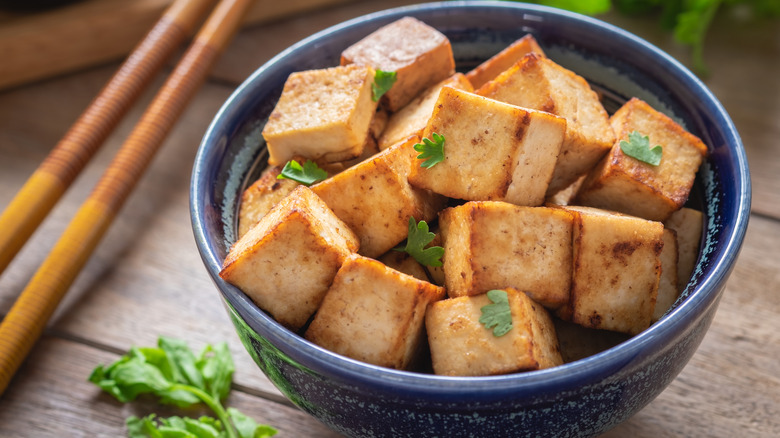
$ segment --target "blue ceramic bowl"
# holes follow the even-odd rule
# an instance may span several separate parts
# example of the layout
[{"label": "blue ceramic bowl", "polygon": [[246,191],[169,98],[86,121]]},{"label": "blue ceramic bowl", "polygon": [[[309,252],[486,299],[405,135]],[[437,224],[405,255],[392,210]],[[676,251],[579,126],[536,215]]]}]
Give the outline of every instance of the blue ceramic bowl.
[{"label": "blue ceramic bowl", "polygon": [[[354,19],[321,32],[294,45],[263,65],[232,94],[215,118],[203,140],[195,162],[191,190],[191,216],[198,248],[241,338],[260,368],[292,402],[334,429],[349,436],[377,437],[532,436],[593,436],[612,428],[644,407],[674,379],[695,352],[711,322],[725,284],[739,252],[748,222],[751,193],[747,159],[734,125],[718,101],[692,73],[652,45],[620,29],[591,18],[542,7],[506,2],[479,1],[436,3],[390,10]],[[465,71],[530,31],[552,59],[584,76],[604,95],[607,111],[613,111],[630,96],[637,96],[669,115],[710,146],[710,156],[700,170],[690,202],[704,210],[705,220],[701,255],[692,280],[677,303],[658,323],[627,341],[590,357],[547,370],[491,377],[444,377],[393,370],[361,363],[324,350],[282,327],[238,290],[220,279],[217,273],[235,236],[237,203],[242,189],[256,177],[267,157],[260,133],[286,79],[291,72],[338,65],[340,51],[379,27],[407,15],[414,16],[444,32],[450,38],[459,68]]]}]

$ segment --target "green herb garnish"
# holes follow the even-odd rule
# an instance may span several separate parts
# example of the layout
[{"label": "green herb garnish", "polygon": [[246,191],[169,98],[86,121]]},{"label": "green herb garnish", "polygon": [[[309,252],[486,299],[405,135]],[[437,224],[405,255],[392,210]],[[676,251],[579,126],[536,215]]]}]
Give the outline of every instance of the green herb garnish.
[{"label": "green herb garnish", "polygon": [[151,415],[143,418],[131,417],[127,419],[128,436],[132,438],[175,436],[179,437],[262,438],[273,436],[277,431],[270,426],[258,424],[235,409],[225,409],[221,401],[226,398],[230,390],[234,368],[227,344],[207,345],[197,357],[183,341],[160,336],[157,347],[132,347],[128,353],[108,366],[98,365],[87,379],[122,402],[130,402],[140,395],[147,394],[158,397],[161,403],[184,408],[203,403],[215,413],[218,418],[202,417],[197,419],[177,417],[161,418]]},{"label": "green herb garnish", "polygon": [[326,171],[318,167],[317,164],[310,160],[308,160],[301,166],[296,160],[292,160],[287,162],[281,172],[277,177],[277,179],[291,179],[307,186],[319,181],[326,179],[328,175]]},{"label": "green herb garnish", "polygon": [[433,140],[426,138],[422,139],[423,143],[418,143],[414,145],[414,149],[419,152],[422,153],[416,159],[427,160],[420,164],[421,167],[430,168],[444,160],[444,148],[445,138],[437,133],[433,132],[431,136]]},{"label": "green herb garnish", "polygon": [[657,167],[661,161],[663,148],[659,145],[655,145],[654,147],[650,147],[649,137],[641,135],[638,131],[634,131],[629,134],[629,141],[621,140],[620,145],[621,151],[627,155],[646,163]]},{"label": "green herb garnish", "polygon": [[410,217],[409,222],[408,235],[405,247],[394,248],[395,250],[406,252],[422,265],[434,267],[438,267],[442,266],[441,258],[444,253],[444,249],[439,246],[435,246],[428,248],[424,248],[435,238],[435,234],[429,231],[428,224],[422,219],[418,224],[413,217]]},{"label": "green herb garnish", "polygon": [[377,69],[375,72],[374,81],[372,84],[372,100],[376,102],[387,92],[388,92],[393,85],[397,80],[397,73],[384,71]]},{"label": "green herb garnish", "polygon": [[693,66],[699,74],[707,74],[707,68],[703,56],[703,48],[705,37],[717,13],[724,8],[739,9],[739,16],[751,19],[768,19],[780,17],[780,3],[776,0],[616,0],[532,0],[532,2],[565,9],[589,15],[597,15],[608,12],[613,4],[618,11],[624,14],[642,17],[657,17],[662,27],[672,32],[676,41],[690,47]]},{"label": "green herb garnish", "polygon": [[507,292],[502,290],[491,290],[487,292],[487,297],[494,303],[481,307],[482,314],[479,321],[488,330],[492,328],[494,336],[499,337],[504,335],[510,331],[513,327],[512,322],[511,312],[509,304]]}]

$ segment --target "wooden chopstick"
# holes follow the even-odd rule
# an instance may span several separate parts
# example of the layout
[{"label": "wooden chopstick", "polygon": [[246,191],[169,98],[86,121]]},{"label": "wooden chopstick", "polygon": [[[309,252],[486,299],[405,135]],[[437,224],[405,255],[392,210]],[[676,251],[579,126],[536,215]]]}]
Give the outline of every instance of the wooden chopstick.
[{"label": "wooden chopstick", "polygon": [[236,31],[251,0],[221,0],[165,83],[128,137],[86,201],[82,205],[52,250],[0,324],[0,396],[5,391],[12,377],[42,333],[48,320],[138,181],[161,144],[206,76],[211,66]]},{"label": "wooden chopstick", "polygon": [[215,0],[178,0],[171,5],[88,107],[22,187],[0,216],[0,274],[4,270],[110,134],[171,55],[190,35],[209,9],[214,5]]}]

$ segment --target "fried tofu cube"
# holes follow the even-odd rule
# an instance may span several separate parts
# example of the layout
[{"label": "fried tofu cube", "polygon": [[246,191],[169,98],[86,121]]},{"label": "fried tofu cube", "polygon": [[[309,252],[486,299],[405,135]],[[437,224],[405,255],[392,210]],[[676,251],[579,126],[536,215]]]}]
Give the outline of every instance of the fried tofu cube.
[{"label": "fried tofu cube", "polygon": [[548,308],[555,309],[569,302],[572,272],[572,234],[573,214],[560,209],[544,207],[524,207],[496,201],[468,202],[460,206],[448,208],[440,213],[439,225],[441,229],[445,255],[444,260],[445,285],[450,297],[482,294],[491,289],[511,287],[524,291],[533,299]]},{"label": "fried tofu cube", "polygon": [[563,364],[552,319],[546,309],[522,292],[511,288],[506,288],[513,327],[503,336],[495,336],[492,329],[487,329],[479,320],[482,315],[481,308],[493,303],[486,294],[453,298],[435,302],[429,307],[426,317],[426,326],[434,373],[441,375],[466,376],[486,376],[543,369]]},{"label": "fried tofu cube", "polygon": [[466,77],[475,89],[481,88],[484,84],[494,79],[500,74],[511,67],[524,56],[531,52],[544,56],[543,50],[531,34],[527,34],[514,42],[489,59],[485,61],[466,74]]},{"label": "fried tofu cube", "polygon": [[332,161],[342,161],[360,155],[369,133],[370,125],[378,104],[372,100],[372,86],[374,78],[374,69],[368,66],[351,65],[292,73],[286,81],[281,95],[262,132],[269,150],[269,165],[283,165],[295,156]]},{"label": "fried tofu cube", "polygon": [[660,255],[661,265],[661,271],[656,302],[652,320],[654,322],[660,319],[671,307],[680,295],[677,276],[678,250],[676,233],[670,229],[664,228],[663,235],[663,248]]},{"label": "fried tofu cube", "polygon": [[558,311],[558,316],[589,328],[612,330],[634,335],[649,327],[655,307],[661,270],[660,254],[663,247],[663,227],[661,223],[594,208],[569,206],[563,208],[574,213],[573,252],[573,264],[572,283],[569,303]]},{"label": "fried tofu cube", "polygon": [[429,281],[428,275],[424,267],[412,257],[405,252],[392,250],[381,256],[378,260],[390,268],[424,281]]},{"label": "fried tofu cube", "polygon": [[413,135],[421,136],[432,114],[441,89],[446,86],[472,92],[473,88],[463,74],[458,73],[430,87],[417,96],[409,103],[391,116],[378,142],[380,149],[384,149]]},{"label": "fried tofu cube", "polygon": [[703,216],[702,212],[690,208],[684,207],[670,215],[670,216],[664,223],[665,227],[674,230],[677,238],[678,258],[677,270],[678,286],[681,293],[688,284],[698,260],[702,233],[703,221]]},{"label": "fried tofu cube", "polygon": [[396,81],[390,89],[381,99],[382,105],[393,112],[403,107],[424,89],[454,74],[455,64],[451,45],[446,36],[432,27],[412,17],[405,17],[380,28],[346,49],[341,53],[341,65],[358,64],[370,66],[378,70],[396,73]]},{"label": "fried tofu cube", "polygon": [[566,119],[566,133],[548,190],[550,195],[563,189],[571,184],[580,176],[588,172],[612,147],[615,137],[610,126],[607,113],[598,98],[585,79],[549,59],[532,52],[524,56],[518,63],[478,89],[477,94],[521,107],[548,112]]},{"label": "fried tofu cube", "polygon": [[502,200],[520,205],[540,205],[543,201],[565,130],[565,123],[563,119],[543,112],[528,110],[445,86],[441,91],[433,113],[424,131],[424,136],[431,139],[434,132],[444,137],[443,161],[429,168],[413,165],[409,180],[414,185],[449,197],[466,200]]},{"label": "fried tofu cube", "polygon": [[281,173],[283,166],[269,166],[256,181],[243,191],[239,207],[238,236],[239,239],[266,214],[270,211],[272,207],[290,194],[301,183],[288,179],[277,179],[278,175]]},{"label": "fried tofu cube", "polygon": [[[577,202],[585,205],[618,211],[651,220],[664,221],[675,211],[681,208],[687,200],[698,169],[707,153],[707,149],[700,139],[684,130],[681,126],[640,99],[633,98],[616,111],[610,120],[617,139],[610,152],[589,175],[578,194]],[[650,146],[661,145],[663,149],[661,162],[657,167],[626,155],[621,149],[621,141],[627,141],[632,131],[648,137]]]},{"label": "fried tofu cube", "polygon": [[416,152],[412,147],[417,140],[413,139],[383,151],[372,158],[355,165],[332,177],[312,186],[312,190],[325,201],[335,214],[353,230],[360,240],[360,254],[370,257],[379,257],[405,239],[408,234],[408,223],[410,216],[418,220],[431,221],[443,206],[445,199],[428,191],[412,187],[407,179]]},{"label": "fried tofu cube", "polygon": [[224,262],[220,277],[243,291],[261,308],[273,316],[278,322],[295,331],[301,328],[316,311],[342,263],[347,256],[357,251],[359,243],[357,236],[308,188],[301,185],[280,202],[240,239],[233,245]]},{"label": "fried tofu cube", "polygon": [[357,255],[348,256],[337,274],[320,308],[305,333],[306,339],[336,353],[372,364],[397,369],[405,369],[415,361],[425,343],[424,318],[429,304],[444,298],[444,289],[389,268],[378,261]]}]

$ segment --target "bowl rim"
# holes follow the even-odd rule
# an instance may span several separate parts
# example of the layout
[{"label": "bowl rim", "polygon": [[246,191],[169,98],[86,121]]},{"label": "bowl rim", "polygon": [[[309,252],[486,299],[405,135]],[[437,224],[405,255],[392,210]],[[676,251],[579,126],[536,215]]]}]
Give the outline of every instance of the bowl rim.
[{"label": "bowl rim", "polygon": [[[249,326],[296,362],[309,369],[347,383],[358,381],[404,394],[422,392],[444,396],[459,394],[503,396],[507,393],[533,393],[548,392],[557,388],[598,382],[612,374],[614,370],[628,367],[650,351],[663,349],[665,341],[684,332],[712,306],[716,304],[737,257],[746,232],[751,202],[751,184],[745,150],[732,120],[712,92],[691,72],[675,59],[645,40],[618,27],[594,18],[566,11],[538,5],[493,1],[452,1],[403,6],[356,17],[313,34],[282,51],[256,70],[235,90],[216,114],[200,144],[193,168],[190,197],[190,210],[193,230],[198,250],[208,271],[230,309],[236,312]],[[225,119],[246,99],[253,82],[278,61],[331,35],[368,22],[410,14],[471,8],[493,8],[542,14],[568,20],[575,20],[622,39],[646,56],[650,56],[666,70],[678,72],[680,80],[702,95],[724,133],[726,146],[734,156],[735,185],[739,194],[734,222],[729,224],[724,248],[712,261],[710,271],[714,274],[701,280],[687,298],[660,320],[644,331],[611,348],[591,356],[555,367],[532,372],[480,377],[445,376],[396,370],[365,363],[336,354],[314,344],[283,327],[261,310],[245,295],[218,277],[222,262],[212,250],[206,231],[205,191],[209,190],[207,164],[214,156],[218,133]]]}]

